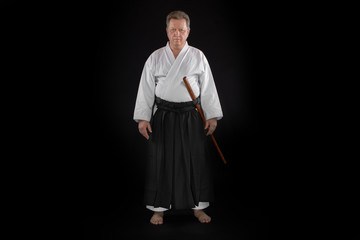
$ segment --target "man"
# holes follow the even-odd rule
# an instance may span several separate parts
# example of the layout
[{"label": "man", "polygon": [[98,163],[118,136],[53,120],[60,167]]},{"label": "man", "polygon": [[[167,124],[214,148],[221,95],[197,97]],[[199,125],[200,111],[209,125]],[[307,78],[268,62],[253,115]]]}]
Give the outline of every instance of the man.
[{"label": "man", "polygon": [[[166,30],[169,41],[166,46],[157,50],[150,55],[145,64],[141,77],[134,112],[134,119],[138,124],[139,131],[148,141],[148,158],[146,174],[145,201],[146,207],[155,212],[149,222],[156,225],[162,224],[164,212],[169,209],[193,209],[195,217],[202,223],[209,223],[212,219],[203,211],[213,199],[213,193],[211,182],[210,160],[207,155],[206,136],[211,134],[216,130],[217,122],[223,116],[221,107],[213,78],[207,59],[201,51],[188,45],[187,41],[190,31],[190,20],[188,15],[181,11],[173,11],[166,18]],[[206,120],[205,128],[192,100],[183,82],[185,75],[201,104]]]}]

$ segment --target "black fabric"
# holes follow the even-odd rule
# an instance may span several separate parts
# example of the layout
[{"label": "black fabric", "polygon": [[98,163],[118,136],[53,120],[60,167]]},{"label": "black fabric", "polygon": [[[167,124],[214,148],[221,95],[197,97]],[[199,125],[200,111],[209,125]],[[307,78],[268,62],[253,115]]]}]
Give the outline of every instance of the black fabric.
[{"label": "black fabric", "polygon": [[189,111],[194,109],[195,105],[200,103],[200,99],[199,97],[195,100],[190,102],[186,102],[176,103],[167,101],[162,99],[158,97],[155,97],[155,102],[158,108],[168,111],[181,112]]},{"label": "black fabric", "polygon": [[146,172],[145,197],[145,204],[157,207],[171,208],[174,209],[186,209],[193,208],[201,202],[213,202],[213,193],[211,173],[211,162],[207,148],[208,142],[204,129],[203,123],[199,114],[195,108],[193,101],[181,103],[168,102],[157,98],[156,103],[158,108],[152,120],[152,132],[148,144],[148,155]]}]

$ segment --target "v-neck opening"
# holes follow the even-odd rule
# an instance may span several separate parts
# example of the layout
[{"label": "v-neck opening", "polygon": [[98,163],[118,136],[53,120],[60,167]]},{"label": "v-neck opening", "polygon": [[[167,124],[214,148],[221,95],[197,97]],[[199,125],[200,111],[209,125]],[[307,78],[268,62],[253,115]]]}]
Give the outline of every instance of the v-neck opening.
[{"label": "v-neck opening", "polygon": [[166,51],[168,55],[169,59],[170,58],[172,65],[180,56],[180,55],[188,49],[188,43],[186,42],[184,46],[179,53],[176,58],[175,58],[174,54],[171,49],[170,46],[169,42],[168,41],[166,47]]}]

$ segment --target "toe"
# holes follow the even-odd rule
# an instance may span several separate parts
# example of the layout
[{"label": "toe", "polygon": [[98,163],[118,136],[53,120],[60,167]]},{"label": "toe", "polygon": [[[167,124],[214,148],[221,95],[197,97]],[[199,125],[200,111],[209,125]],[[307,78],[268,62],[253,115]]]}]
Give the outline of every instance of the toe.
[{"label": "toe", "polygon": [[163,223],[163,220],[160,218],[155,217],[151,219],[150,222],[155,225],[158,225]]},{"label": "toe", "polygon": [[151,218],[150,221],[153,225],[157,225],[158,223],[157,219],[155,218]]}]

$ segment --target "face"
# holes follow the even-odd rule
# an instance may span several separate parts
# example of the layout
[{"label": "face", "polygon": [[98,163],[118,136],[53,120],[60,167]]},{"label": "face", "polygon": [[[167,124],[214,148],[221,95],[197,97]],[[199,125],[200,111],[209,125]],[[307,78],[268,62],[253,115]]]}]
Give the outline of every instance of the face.
[{"label": "face", "polygon": [[185,19],[170,19],[169,24],[166,30],[167,31],[167,35],[169,39],[170,45],[171,46],[175,48],[182,48],[185,44],[190,31],[190,30],[191,29],[187,28],[186,21]]}]

